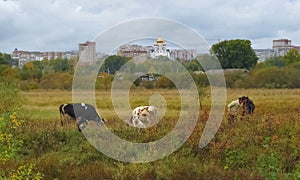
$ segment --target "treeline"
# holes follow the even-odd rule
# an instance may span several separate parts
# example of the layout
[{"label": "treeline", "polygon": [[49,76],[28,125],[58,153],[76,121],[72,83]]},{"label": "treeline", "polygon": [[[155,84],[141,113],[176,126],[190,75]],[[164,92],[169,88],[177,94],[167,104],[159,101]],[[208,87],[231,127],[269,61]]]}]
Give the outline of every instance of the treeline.
[{"label": "treeline", "polygon": [[[21,68],[12,65],[10,55],[0,53],[0,76],[2,81],[16,82],[21,90],[27,90],[42,88],[47,89],[72,89],[72,85],[74,73],[78,59],[61,59],[37,61],[33,61],[26,64]],[[279,57],[275,57],[268,59],[264,62],[258,63],[253,67],[247,70],[234,70],[224,69],[224,73],[227,87],[234,88],[300,88],[300,55],[298,49],[291,49],[286,55]],[[131,77],[133,83],[132,88],[145,88],[149,89],[156,88],[176,88],[176,84],[186,83],[184,76],[180,76],[180,72],[178,72],[178,66],[174,66],[174,61],[168,61],[164,59],[157,60],[163,64],[158,64],[154,61],[148,61],[141,63],[131,63],[135,64],[129,68],[141,71],[151,68],[153,72],[162,72],[157,74],[153,73],[154,80],[148,81],[144,81],[137,77]],[[128,63],[132,59],[113,55],[106,58],[100,69],[94,68],[100,66],[99,64],[92,67],[90,73],[98,73],[98,77],[95,83],[95,89],[110,89],[114,79],[120,79],[120,72],[125,71],[123,65]],[[190,74],[197,86],[204,87],[209,86],[209,82],[205,73],[201,65],[201,61],[213,61],[213,56],[209,55],[203,55],[196,60],[186,61],[178,61]],[[170,80],[170,76],[174,76],[176,80],[175,83]],[[168,77],[160,74],[169,74]],[[187,83],[186,87],[190,86]]]},{"label": "treeline", "polygon": [[296,49],[291,49],[283,56],[270,58],[263,62],[259,63],[252,69],[247,73],[231,72],[225,73],[227,87],[240,88],[300,88],[300,52]]},{"label": "treeline", "polygon": [[[225,76],[227,87],[236,88],[300,88],[300,63],[298,62],[282,68],[280,68],[273,66],[266,66],[264,63],[259,65],[248,73],[246,74],[238,72],[225,72]],[[259,67],[263,65],[265,67]]]}]

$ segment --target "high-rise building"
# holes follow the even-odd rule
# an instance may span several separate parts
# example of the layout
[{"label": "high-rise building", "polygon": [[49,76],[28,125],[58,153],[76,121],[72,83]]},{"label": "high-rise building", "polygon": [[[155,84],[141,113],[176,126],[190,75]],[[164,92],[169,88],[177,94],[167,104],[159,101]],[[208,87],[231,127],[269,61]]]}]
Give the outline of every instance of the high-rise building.
[{"label": "high-rise building", "polygon": [[88,41],[84,43],[80,43],[79,46],[79,57],[81,62],[87,62],[92,63],[96,62],[96,42],[92,42]]},{"label": "high-rise building", "polygon": [[273,40],[273,46],[272,48],[275,54],[275,56],[282,56],[288,52],[289,50],[293,48],[292,43],[291,45],[291,40],[287,39],[280,39],[276,40]]},{"label": "high-rise building", "polygon": [[289,50],[294,48],[299,50],[300,52],[300,46],[298,46],[292,45],[292,41],[288,39],[276,39],[278,40],[273,40],[273,44],[272,49],[254,49],[255,52],[257,57],[259,58],[258,61],[261,62],[262,62],[269,58],[281,56],[284,56]]}]

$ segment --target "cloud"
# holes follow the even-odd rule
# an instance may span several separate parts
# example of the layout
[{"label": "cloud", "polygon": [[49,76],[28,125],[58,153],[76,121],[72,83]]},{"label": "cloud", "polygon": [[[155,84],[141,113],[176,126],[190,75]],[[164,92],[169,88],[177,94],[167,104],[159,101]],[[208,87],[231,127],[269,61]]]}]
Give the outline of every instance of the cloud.
[{"label": "cloud", "polygon": [[242,38],[251,40],[254,47],[261,48],[271,48],[272,39],[281,38],[291,38],[292,42],[300,44],[299,33],[299,26],[296,21],[300,18],[298,11],[300,8],[300,1],[280,0],[275,2],[270,0],[260,1],[262,0],[242,1],[234,0],[225,2],[220,0],[202,1],[193,0],[189,1],[178,0],[172,1],[168,0],[162,1],[143,1],[132,0],[124,1],[118,0],[114,1],[104,0],[99,1],[93,0],[47,0],[43,1],[31,0],[24,1],[18,0],[2,0],[0,3],[0,51],[10,53],[16,47],[25,50],[38,50],[42,51],[53,50],[60,51],[78,49],[78,43],[88,40],[93,40],[98,34],[119,23],[133,19],[148,17],[156,17],[169,18],[187,25],[194,29],[211,43],[215,43],[218,40]]}]

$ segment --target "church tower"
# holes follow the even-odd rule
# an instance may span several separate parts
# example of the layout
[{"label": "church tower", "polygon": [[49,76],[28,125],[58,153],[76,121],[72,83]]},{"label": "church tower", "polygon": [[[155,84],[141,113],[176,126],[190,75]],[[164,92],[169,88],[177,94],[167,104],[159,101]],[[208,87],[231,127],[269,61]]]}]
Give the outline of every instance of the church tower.
[{"label": "church tower", "polygon": [[166,48],[166,44],[167,46],[166,42],[164,42],[162,38],[158,38],[154,43],[154,48],[150,54],[151,58],[158,58],[160,56],[165,56],[169,58],[170,58],[170,53],[169,49]]}]

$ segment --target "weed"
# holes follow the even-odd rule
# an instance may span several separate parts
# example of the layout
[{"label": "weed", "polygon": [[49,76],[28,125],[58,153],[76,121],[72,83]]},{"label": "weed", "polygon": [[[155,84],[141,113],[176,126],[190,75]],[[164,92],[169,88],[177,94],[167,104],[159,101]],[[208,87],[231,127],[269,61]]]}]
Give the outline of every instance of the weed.
[{"label": "weed", "polygon": [[276,154],[273,152],[269,153],[271,154],[262,154],[258,157],[257,164],[257,169],[261,174],[264,177],[268,180],[276,180],[279,172],[280,172],[280,167],[278,163],[278,159]]}]

